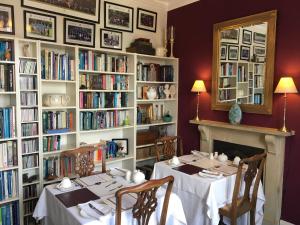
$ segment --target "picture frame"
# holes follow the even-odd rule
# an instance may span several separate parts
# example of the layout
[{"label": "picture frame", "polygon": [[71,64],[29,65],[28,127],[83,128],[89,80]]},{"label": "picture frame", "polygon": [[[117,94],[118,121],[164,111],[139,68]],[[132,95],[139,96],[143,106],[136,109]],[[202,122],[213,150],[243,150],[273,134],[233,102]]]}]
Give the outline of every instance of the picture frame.
[{"label": "picture frame", "polygon": [[0,34],[9,34],[13,35],[15,34],[15,30],[14,13],[14,6],[0,3]]},{"label": "picture frame", "polygon": [[133,32],[133,21],[134,9],[131,7],[129,7],[105,1],[104,4],[104,27],[110,29],[128,32]]},{"label": "picture frame", "polygon": [[83,19],[87,21],[92,22],[100,23],[100,0],[80,0],[72,1],[50,0],[21,0],[21,6],[24,7],[33,9],[46,12],[49,13],[53,13],[58,15],[67,16],[72,18]]},{"label": "picture frame", "polygon": [[123,39],[122,36],[122,32],[110,30],[104,29],[100,29],[100,47],[103,48],[119,50],[122,50],[122,43]]},{"label": "picture frame", "polygon": [[141,8],[137,8],[137,21],[136,23],[137,29],[153,32],[156,32],[157,24],[157,12],[155,12],[147,10]]},{"label": "picture frame", "polygon": [[249,61],[250,59],[250,47],[248,46],[242,46],[244,45],[240,46],[240,60],[244,60]]},{"label": "picture frame", "polygon": [[266,43],[266,35],[262,33],[254,32],[253,38],[253,42],[257,44],[265,45]]},{"label": "picture frame", "polygon": [[263,56],[263,58],[266,54],[266,48],[264,47],[254,45],[253,48],[253,55],[259,56]]},{"label": "picture frame", "polygon": [[252,43],[252,31],[245,29],[243,29],[242,39],[242,43],[244,44],[251,45]]},{"label": "picture frame", "polygon": [[52,42],[56,42],[57,38],[56,29],[56,16],[49,15],[25,10],[24,13],[24,37],[26,38],[40,40],[48,41]]},{"label": "picture frame", "polygon": [[235,45],[228,45],[227,50],[228,48],[228,60],[238,60],[239,50],[239,46]]},{"label": "picture frame", "polygon": [[221,44],[220,53],[220,59],[222,60],[226,60],[227,56],[227,45]]},{"label": "picture frame", "polygon": [[239,44],[239,29],[228,29],[226,30],[222,30],[220,36],[221,34],[221,42],[226,43],[235,44]]},{"label": "picture frame", "polygon": [[122,154],[123,155],[127,155],[129,154],[128,147],[128,138],[115,138],[111,140],[116,143],[118,147],[118,148],[117,152]]},{"label": "picture frame", "polygon": [[66,44],[83,46],[90,47],[95,47],[95,24],[87,22],[80,21],[66,18],[64,18],[64,43]]}]

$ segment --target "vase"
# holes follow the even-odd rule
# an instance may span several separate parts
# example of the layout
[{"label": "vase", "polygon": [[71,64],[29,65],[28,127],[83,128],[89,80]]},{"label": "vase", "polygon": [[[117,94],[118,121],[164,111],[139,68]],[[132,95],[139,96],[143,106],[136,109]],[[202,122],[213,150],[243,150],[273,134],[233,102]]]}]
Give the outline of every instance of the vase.
[{"label": "vase", "polygon": [[231,124],[240,124],[242,117],[242,112],[240,106],[236,103],[234,103],[231,107],[229,111],[229,120]]}]

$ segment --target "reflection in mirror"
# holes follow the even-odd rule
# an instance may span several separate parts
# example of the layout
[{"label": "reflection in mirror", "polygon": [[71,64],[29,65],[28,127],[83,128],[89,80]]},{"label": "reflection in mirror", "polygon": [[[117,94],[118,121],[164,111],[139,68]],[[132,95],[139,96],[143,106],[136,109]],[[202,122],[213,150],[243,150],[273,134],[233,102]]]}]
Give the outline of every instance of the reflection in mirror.
[{"label": "reflection in mirror", "polygon": [[273,81],[275,48],[276,20],[277,13],[275,10],[267,12],[245,17],[219,23],[214,25],[213,67],[212,82],[212,109],[217,110],[229,110],[232,104],[236,102],[241,105],[242,111],[253,113],[272,114],[272,108]]}]

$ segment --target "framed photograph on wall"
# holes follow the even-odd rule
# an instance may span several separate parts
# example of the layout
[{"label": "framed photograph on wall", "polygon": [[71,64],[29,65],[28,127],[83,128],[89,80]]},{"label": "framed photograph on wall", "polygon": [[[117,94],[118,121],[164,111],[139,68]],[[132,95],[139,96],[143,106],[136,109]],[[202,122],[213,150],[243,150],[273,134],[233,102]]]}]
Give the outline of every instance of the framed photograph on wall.
[{"label": "framed photograph on wall", "polygon": [[252,43],[252,31],[251,31],[244,29],[243,28],[242,43],[245,44],[251,45]]},{"label": "framed photograph on wall", "polygon": [[227,29],[229,30],[225,30],[221,31],[221,42],[228,43],[238,44],[239,42],[239,29]]},{"label": "framed photograph on wall", "polygon": [[254,43],[265,45],[266,43],[266,35],[262,33],[254,32],[254,34],[253,39]]},{"label": "framed photograph on wall", "polygon": [[24,37],[27,38],[41,40],[56,42],[56,17],[54,16],[39,13],[28,11],[24,11]]},{"label": "framed photograph on wall", "polygon": [[220,54],[220,59],[222,60],[226,60],[227,52],[227,46],[222,44],[221,43]]},{"label": "framed photograph on wall", "polygon": [[239,46],[233,45],[228,45],[228,60],[238,60],[239,50]]},{"label": "framed photograph on wall", "polygon": [[100,29],[100,44],[101,48],[107,48],[111,49],[122,50],[122,32],[115,31],[104,29]]},{"label": "framed photograph on wall", "polygon": [[104,27],[116,30],[131,32],[133,32],[133,17],[134,9],[130,7],[125,6],[109,2],[105,2],[104,5],[105,14],[104,17]]},{"label": "framed photograph on wall", "polygon": [[253,48],[253,54],[254,54],[258,56],[265,56],[266,54],[266,48],[265,47],[257,46],[254,45]]},{"label": "framed photograph on wall", "polygon": [[91,47],[95,47],[95,24],[91,23],[74,20],[70,19],[64,18],[64,43],[67,44],[84,46]]},{"label": "framed photograph on wall", "polygon": [[69,16],[70,17],[77,18],[99,23],[100,21],[100,0],[71,0],[67,1],[57,0],[22,0],[21,4],[24,7],[40,10],[61,15]]},{"label": "framed photograph on wall", "polygon": [[128,149],[128,138],[120,138],[118,139],[112,139],[112,141],[116,143],[118,147],[118,153],[124,155],[126,154],[127,156],[129,152]]},{"label": "framed photograph on wall", "polygon": [[240,49],[240,59],[243,60],[249,61],[250,59],[250,47],[246,46],[241,46]]},{"label": "framed photograph on wall", "polygon": [[144,9],[138,8],[137,11],[137,29],[145,30],[147,31],[156,32],[157,22],[157,13],[152,11],[149,11]]},{"label": "framed photograph on wall", "polygon": [[5,34],[10,34],[14,35],[15,34],[14,19],[14,8],[12,5],[0,4],[0,33]]}]

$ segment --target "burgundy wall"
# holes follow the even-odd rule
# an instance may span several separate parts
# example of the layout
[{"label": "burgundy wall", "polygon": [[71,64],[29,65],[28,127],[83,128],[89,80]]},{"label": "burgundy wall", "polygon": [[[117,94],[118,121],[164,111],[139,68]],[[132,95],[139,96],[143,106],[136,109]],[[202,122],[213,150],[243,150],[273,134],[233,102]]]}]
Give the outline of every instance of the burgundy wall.
[{"label": "burgundy wall", "polygon": [[[287,74],[293,77],[299,92],[300,88],[300,5],[299,0],[211,0],[199,0],[201,1],[170,11],[168,15],[168,25],[175,25],[175,56],[180,58],[179,110],[179,135],[183,137],[185,153],[192,149],[199,148],[199,133],[196,126],[189,124],[189,120],[195,116],[196,110],[196,94],[189,92],[195,79],[203,79],[209,92],[200,95],[200,118],[205,119],[223,121],[228,121],[228,113],[220,111],[211,111],[211,76],[213,40],[213,24],[224,21],[274,9],[278,10],[277,23],[275,68],[274,79],[274,88],[282,75]],[[300,95],[288,95],[287,127],[296,131],[296,136],[288,138],[286,146],[286,150],[282,215],[282,219],[295,224],[300,224],[300,218],[299,209],[300,197],[299,193],[300,187],[300,180],[296,174],[300,172],[300,137],[300,122],[299,118],[300,108]],[[281,95],[275,94],[273,100],[273,115],[243,114],[242,123],[260,126],[279,128],[282,124],[283,108],[283,99]]]}]

